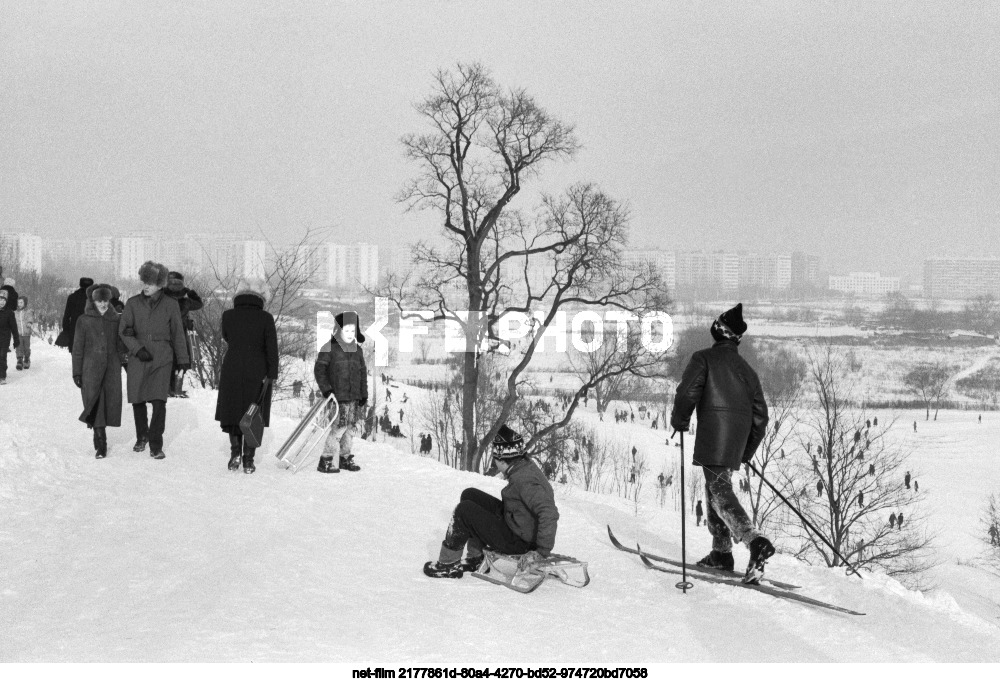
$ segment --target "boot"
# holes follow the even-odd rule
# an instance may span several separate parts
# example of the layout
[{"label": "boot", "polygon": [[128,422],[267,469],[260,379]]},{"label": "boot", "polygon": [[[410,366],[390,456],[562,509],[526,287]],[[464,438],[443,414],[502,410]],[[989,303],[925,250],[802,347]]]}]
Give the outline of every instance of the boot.
[{"label": "boot", "polygon": [[474,572],[480,567],[484,560],[484,554],[479,554],[477,555],[470,555],[460,562],[459,566],[463,572]]},{"label": "boot", "polygon": [[448,564],[443,564],[439,562],[427,562],[424,566],[423,571],[428,577],[437,578],[460,578],[464,575],[460,566],[459,562]]},{"label": "boot", "polygon": [[322,473],[339,473],[339,469],[333,467],[333,455],[329,456],[321,456],[317,470]]},{"label": "boot", "polygon": [[238,471],[241,465],[242,453],[242,441],[240,435],[230,434],[231,453],[231,457],[228,464],[228,469],[231,471]]},{"label": "boot", "polygon": [[713,549],[709,554],[697,562],[697,565],[718,570],[730,571],[734,571],[734,559],[731,552],[720,552]]},{"label": "boot", "polygon": [[764,572],[765,562],[775,553],[775,549],[772,543],[766,537],[760,536],[751,541],[749,546],[750,552],[750,558],[746,572],[742,581],[747,584],[758,584]]},{"label": "boot", "polygon": [[148,439],[147,435],[137,436],[137,440],[133,448],[133,452],[140,452],[144,451],[148,443]]},{"label": "boot", "polygon": [[355,472],[361,469],[358,465],[354,463],[353,459],[353,455],[340,456],[339,465],[340,469]]},{"label": "boot", "polygon": [[255,448],[246,447],[244,450],[243,459],[243,469],[245,474],[251,474],[255,472],[254,460],[255,452]]},{"label": "boot", "polygon": [[95,457],[97,459],[102,459],[106,457],[107,453],[107,439],[105,427],[94,427],[94,435]]},{"label": "boot", "polygon": [[18,359],[16,365],[16,370],[19,370],[17,371],[23,370],[24,366],[24,364],[22,359]]},{"label": "boot", "polygon": [[30,367],[30,360],[26,359],[25,359],[23,363],[23,366],[25,370],[29,369]]}]

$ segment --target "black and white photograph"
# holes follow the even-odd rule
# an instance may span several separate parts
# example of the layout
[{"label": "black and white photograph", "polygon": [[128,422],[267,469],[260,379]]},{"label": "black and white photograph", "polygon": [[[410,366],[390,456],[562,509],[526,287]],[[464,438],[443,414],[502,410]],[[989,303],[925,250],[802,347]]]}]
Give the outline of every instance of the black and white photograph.
[{"label": "black and white photograph", "polygon": [[1000,664],[1000,3],[954,0],[763,0],[759,2],[447,0],[3,0],[0,20],[0,677],[19,681],[69,676],[305,677],[311,679],[648,679],[745,674],[718,664],[755,664],[754,672],[789,679],[809,675],[903,675],[906,663]]}]

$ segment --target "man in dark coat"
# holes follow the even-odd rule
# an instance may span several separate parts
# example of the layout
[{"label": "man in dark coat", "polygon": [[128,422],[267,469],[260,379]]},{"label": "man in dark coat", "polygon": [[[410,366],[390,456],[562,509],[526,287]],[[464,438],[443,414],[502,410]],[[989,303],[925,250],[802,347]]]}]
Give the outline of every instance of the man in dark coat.
[{"label": "man in dark coat", "polygon": [[275,323],[272,314],[264,310],[265,298],[261,293],[244,289],[233,298],[233,308],[222,313],[221,332],[227,346],[221,369],[215,418],[229,436],[231,445],[229,467],[230,471],[238,471],[242,463],[245,473],[249,474],[255,471],[254,461],[255,449],[244,442],[239,423],[249,406],[260,399],[264,388],[261,410],[264,425],[268,427],[273,385],[278,376],[279,361]]},{"label": "man in dark coat", "polygon": [[[314,366],[314,375],[324,399],[333,394],[339,405],[338,423],[330,428],[318,468],[321,473],[337,473],[341,469],[357,472],[360,468],[354,461],[351,452],[356,422],[364,418],[368,399],[367,369],[361,345],[366,340],[360,329],[360,322],[356,312],[344,312],[335,316],[336,329],[331,339],[321,348]],[[333,463],[339,453],[339,467]]]},{"label": "man in dark coat", "polygon": [[87,288],[94,284],[93,279],[83,276],[79,281],[80,288],[68,295],[62,321],[62,331],[55,345],[67,347],[72,354],[72,346],[77,320],[84,314],[87,302]]},{"label": "man in dark coat", "polygon": [[[166,285],[168,270],[161,264],[148,261],[139,268],[139,276],[143,286],[140,293],[128,299],[120,323],[119,335],[127,347],[130,355],[127,370],[128,401],[132,404],[137,438],[133,451],[142,452],[148,443],[150,447],[150,457],[161,460],[166,456],[162,449],[165,424],[165,410],[174,358],[182,369],[190,368],[184,331],[179,306],[175,300],[165,295],[161,289]],[[148,416],[146,403],[152,403],[152,420]]]},{"label": "man in dark coat", "polygon": [[118,295],[117,289],[109,284],[90,285],[87,290],[88,300],[84,314],[77,320],[74,334],[72,358],[72,374],[74,382],[81,391],[83,410],[79,419],[94,431],[95,458],[102,459],[107,455],[106,426],[117,427],[121,426],[122,396],[121,376],[123,356],[128,352],[118,333],[121,315],[111,306],[111,300]]},{"label": "man in dark coat", "polygon": [[[168,274],[168,283],[163,293],[178,302],[188,344],[188,357],[192,357],[189,332],[194,329],[193,321],[190,317],[190,313],[202,309],[204,304],[199,295],[192,289],[186,287],[182,273],[171,270]],[[171,383],[169,397],[188,398],[187,394],[183,389],[183,371],[178,366],[175,357],[175,363],[172,368]]]},{"label": "man in dark coat", "polygon": [[10,310],[7,305],[8,299],[8,293],[6,289],[0,289],[0,384],[6,383],[8,365],[7,358],[11,341],[13,341],[13,348],[17,349],[20,344],[20,336],[14,311]]},{"label": "man in dark coat", "polygon": [[694,353],[677,388],[670,424],[676,431],[687,432],[692,414],[697,409],[699,427],[694,449],[693,463],[703,467],[706,484],[707,525],[713,538],[712,552],[697,563],[733,571],[732,539],[749,544],[750,560],[743,581],[749,583],[759,582],[766,561],[775,551],[771,542],[753,525],[732,489],[731,476],[744,463],[750,462],[764,435],[768,419],[767,407],[758,375],[738,353],[738,345],[747,328],[742,316],[742,305],[738,304],[714,321],[710,330],[715,342],[712,347]]},{"label": "man in dark coat", "polygon": [[[554,548],[559,515],[551,485],[544,474],[533,461],[524,455],[522,436],[503,424],[492,442],[493,462],[508,482],[499,499],[475,488],[465,489],[454,512],[436,562],[427,562],[424,566],[425,575],[435,578],[460,578],[464,572],[474,571],[482,564],[484,548],[507,554],[524,554],[519,565],[526,566],[548,557]],[[464,549],[467,557],[462,560]]]}]

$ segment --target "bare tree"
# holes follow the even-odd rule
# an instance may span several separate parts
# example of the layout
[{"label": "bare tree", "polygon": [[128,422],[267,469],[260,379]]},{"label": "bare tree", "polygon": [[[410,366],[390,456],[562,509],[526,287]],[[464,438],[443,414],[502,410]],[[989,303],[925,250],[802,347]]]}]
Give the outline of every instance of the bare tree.
[{"label": "bare tree", "polygon": [[[432,310],[435,320],[450,320],[463,326],[466,345],[461,367],[462,469],[479,470],[485,450],[502,423],[511,416],[518,398],[518,385],[546,331],[566,309],[591,306],[637,313],[664,309],[667,302],[661,279],[647,269],[636,274],[623,268],[621,252],[627,237],[627,210],[591,184],[576,184],[560,196],[545,196],[534,217],[515,209],[511,202],[546,162],[573,157],[579,146],[572,127],[552,117],[523,90],[503,90],[481,64],[458,65],[454,71],[438,71],[432,94],[416,107],[430,129],[427,133],[406,135],[402,140],[408,159],[418,164],[419,173],[401,192],[400,199],[412,209],[430,209],[441,215],[443,244],[418,243],[414,250],[414,268],[408,276],[391,275],[379,291],[401,310]],[[484,374],[479,368],[485,347],[500,347],[499,321],[512,313],[528,314],[536,322],[516,361],[507,368],[506,386],[492,397],[500,407],[491,418],[477,412]],[[614,372],[583,382],[564,414],[531,436],[536,440],[569,423],[580,397]],[[647,354],[636,354],[639,359],[627,372],[653,371]],[[534,272],[537,265],[545,271],[540,281]]]},{"label": "bare tree", "polygon": [[[817,406],[803,420],[802,436],[811,446],[799,450],[797,483],[805,484],[799,498],[800,510],[818,529],[822,530],[837,552],[857,567],[878,567],[913,584],[932,564],[922,493],[904,487],[902,472],[907,466],[907,453],[888,436],[893,423],[869,426],[864,412],[850,408],[850,391],[846,362],[829,348],[809,358],[809,377]],[[797,527],[797,536],[801,543],[797,554],[804,558],[818,557],[829,567],[839,566],[843,563],[822,541],[801,527]],[[889,524],[890,517],[902,513],[905,517],[905,528]],[[812,482],[816,482],[816,496],[811,495]]]},{"label": "bare tree", "polygon": [[946,394],[952,377],[956,369],[943,361],[923,362],[919,363],[903,377],[903,383],[924,402],[926,410],[926,419],[930,420],[930,408],[933,403],[936,407],[934,418],[936,422],[941,398]]},{"label": "bare tree", "polygon": [[1000,303],[994,295],[988,293],[974,298],[967,302],[964,311],[965,321],[973,330],[983,334],[992,335],[1000,331]]},{"label": "bare tree", "polygon": [[981,538],[984,544],[984,551],[988,564],[995,570],[1000,571],[1000,496],[994,493],[989,496],[980,520],[981,530]]}]

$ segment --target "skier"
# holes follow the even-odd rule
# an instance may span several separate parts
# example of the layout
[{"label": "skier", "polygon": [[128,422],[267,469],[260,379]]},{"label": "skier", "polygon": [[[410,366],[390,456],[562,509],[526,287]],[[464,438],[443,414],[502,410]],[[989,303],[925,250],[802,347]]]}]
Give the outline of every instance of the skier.
[{"label": "skier", "polygon": [[[501,492],[501,500],[473,487],[464,490],[454,512],[436,562],[427,562],[423,568],[425,575],[434,578],[460,578],[464,572],[475,571],[482,564],[484,548],[507,554],[523,554],[519,565],[523,568],[549,556],[554,546],[559,515],[551,485],[537,465],[523,453],[523,437],[506,425],[502,425],[492,443],[493,464],[509,483]],[[467,556],[462,560],[464,548]]]},{"label": "skier", "polygon": [[990,537],[990,541],[991,545],[997,546],[1000,542],[1000,532],[994,522],[990,527],[988,532]]},{"label": "skier", "polygon": [[750,558],[743,580],[748,583],[758,583],[768,558],[775,553],[774,545],[753,525],[732,489],[732,473],[751,460],[764,435],[768,420],[767,406],[757,374],[738,353],[738,345],[747,328],[742,316],[742,304],[738,304],[714,320],[710,330],[715,342],[712,347],[694,353],[677,388],[670,425],[681,433],[688,430],[692,414],[696,409],[700,434],[695,442],[693,463],[703,467],[706,484],[707,524],[712,537],[712,551],[697,563],[702,565],[733,570],[732,539],[749,544]]},{"label": "skier", "polygon": [[242,465],[245,474],[255,473],[255,449],[245,441],[239,424],[250,405],[260,399],[265,379],[269,381],[260,406],[264,427],[268,426],[274,382],[278,379],[279,362],[276,327],[272,314],[264,309],[265,297],[261,292],[247,289],[239,292],[233,297],[233,308],[223,312],[220,325],[222,338],[228,343],[222,362],[215,418],[220,424],[221,430],[229,435],[230,447],[229,471],[238,471]]},{"label": "skier", "polygon": [[79,288],[67,296],[62,323],[62,330],[54,345],[67,348],[72,353],[73,336],[76,328],[76,320],[84,314],[87,301],[86,290],[95,282],[87,276],[79,279]]},{"label": "skier", "polygon": [[21,342],[15,313],[8,308],[8,291],[0,288],[0,385],[6,384],[7,370],[8,366],[7,359],[11,341],[13,341],[13,349],[17,350]]},{"label": "skier", "polygon": [[821,496],[823,491],[823,482],[821,479],[817,481],[817,497]]},{"label": "skier", "polygon": [[878,421],[877,417],[874,417],[872,422],[874,426],[876,426],[878,425]]},{"label": "skier", "polygon": [[876,471],[874,463],[871,463],[869,467],[869,471],[868,472],[870,476],[875,476]]},{"label": "skier", "polygon": [[859,491],[858,496],[858,503],[859,507],[864,507],[864,496],[863,491]]},{"label": "skier", "polygon": [[911,475],[909,471],[907,471],[904,477],[904,483],[906,488],[909,489],[910,487]]},{"label": "skier", "polygon": [[890,529],[893,529],[895,526],[897,518],[895,513],[891,513],[889,519]]},{"label": "skier", "polygon": [[72,378],[81,393],[84,408],[78,419],[87,424],[87,429],[93,429],[93,441],[96,459],[104,459],[107,454],[107,440],[106,427],[121,427],[122,400],[121,377],[123,359],[128,351],[118,334],[121,316],[111,305],[111,299],[118,294],[116,288],[108,284],[98,284],[89,286],[86,292],[88,299],[83,315],[77,319],[72,354]]},{"label": "skier", "polygon": [[34,329],[35,323],[34,311],[28,309],[28,299],[22,295],[18,301],[18,306],[15,313],[20,339],[20,345],[16,348],[17,370],[26,370],[30,368],[31,335]]},{"label": "skier", "polygon": [[900,529],[902,528],[904,518],[902,513],[899,513],[897,517],[897,528]]},{"label": "skier", "polygon": [[978,417],[978,423],[980,423],[981,425],[982,419],[981,413]]},{"label": "skier", "polygon": [[[139,269],[138,274],[143,286],[141,292],[128,299],[120,321],[119,335],[129,351],[131,357],[127,367],[127,385],[128,401],[132,404],[136,433],[135,452],[142,452],[148,443],[150,447],[150,457],[158,460],[166,457],[162,449],[166,415],[165,411],[174,359],[182,369],[190,369],[185,333],[178,303],[161,291],[167,282],[168,269],[163,265],[147,260]],[[147,414],[147,403],[152,403],[152,419]]]},{"label": "skier", "polygon": [[301,391],[304,383],[300,380],[295,380],[292,385],[293,393],[293,398],[299,398],[301,394]]},{"label": "skier", "polygon": [[[318,354],[314,367],[315,378],[324,399],[333,393],[339,405],[338,424],[329,430],[317,470],[322,473],[337,473],[342,469],[355,472],[360,470],[351,453],[356,423],[364,417],[368,399],[367,369],[361,345],[365,342],[365,337],[360,330],[360,319],[355,311],[344,311],[335,316],[336,331]],[[336,454],[338,463],[334,463]]]},{"label": "skier", "polygon": [[[172,270],[168,274],[168,283],[163,293],[177,301],[180,309],[182,321],[184,327],[189,359],[193,354],[188,333],[194,330],[194,324],[190,317],[190,313],[202,309],[204,305],[199,295],[193,290],[185,287],[183,274]],[[183,389],[183,372],[178,366],[175,357],[175,363],[172,369],[169,397],[188,398],[187,394]]]},{"label": "skier", "polygon": [[917,432],[917,423],[915,420],[913,423],[913,431],[916,432]]},{"label": "skier", "polygon": [[[696,504],[695,512],[696,516],[696,526],[700,526],[701,521],[704,513],[702,501],[698,500]],[[662,473],[661,476],[662,479]]]},{"label": "skier", "polygon": [[914,490],[915,492],[919,492],[919,485],[918,481],[914,480],[913,482]]}]

